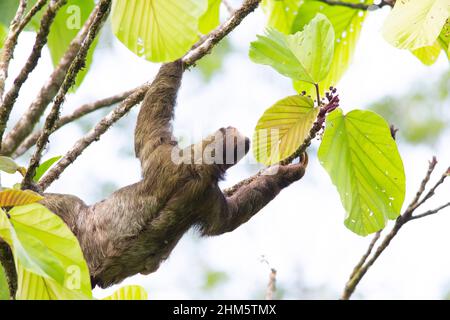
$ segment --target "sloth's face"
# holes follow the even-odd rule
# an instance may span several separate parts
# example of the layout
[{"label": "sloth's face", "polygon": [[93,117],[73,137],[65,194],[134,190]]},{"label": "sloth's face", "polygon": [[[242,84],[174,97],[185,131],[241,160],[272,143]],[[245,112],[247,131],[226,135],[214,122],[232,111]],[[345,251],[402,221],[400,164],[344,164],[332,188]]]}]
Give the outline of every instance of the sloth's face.
[{"label": "sloth's face", "polygon": [[236,128],[230,126],[226,128],[222,128],[219,130],[223,135],[223,139],[222,146],[224,151],[223,154],[223,160],[224,164],[227,168],[232,166],[238,162],[248,153],[250,146],[250,139],[239,132]]},{"label": "sloth's face", "polygon": [[214,164],[219,166],[226,170],[228,168],[232,166],[238,162],[246,155],[249,150],[250,144],[250,140],[239,132],[235,127],[228,127],[226,128],[221,128],[204,140],[204,144],[202,147],[202,160],[204,164]]}]

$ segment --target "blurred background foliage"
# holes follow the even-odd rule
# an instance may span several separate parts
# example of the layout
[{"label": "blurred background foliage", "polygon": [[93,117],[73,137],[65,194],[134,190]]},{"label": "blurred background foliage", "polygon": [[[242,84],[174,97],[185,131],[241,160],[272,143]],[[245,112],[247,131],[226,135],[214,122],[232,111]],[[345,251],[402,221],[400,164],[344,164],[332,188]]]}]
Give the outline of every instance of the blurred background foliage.
[{"label": "blurred background foliage", "polygon": [[393,96],[386,96],[368,106],[369,108],[383,116],[388,122],[399,129],[398,136],[401,141],[413,144],[425,144],[432,147],[444,133],[447,129],[450,121],[449,116],[450,96],[449,92],[450,84],[450,71],[445,71],[440,78],[432,80],[424,79],[417,83],[405,93]]}]

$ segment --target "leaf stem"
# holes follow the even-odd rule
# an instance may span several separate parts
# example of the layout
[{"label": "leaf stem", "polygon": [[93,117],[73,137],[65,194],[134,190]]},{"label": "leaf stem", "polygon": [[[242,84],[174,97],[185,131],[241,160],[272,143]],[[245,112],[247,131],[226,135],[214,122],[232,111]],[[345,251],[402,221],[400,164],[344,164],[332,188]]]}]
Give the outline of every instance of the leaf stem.
[{"label": "leaf stem", "polygon": [[321,99],[320,94],[319,84],[318,83],[314,83],[314,84],[316,91],[317,103],[320,108],[321,103]]}]

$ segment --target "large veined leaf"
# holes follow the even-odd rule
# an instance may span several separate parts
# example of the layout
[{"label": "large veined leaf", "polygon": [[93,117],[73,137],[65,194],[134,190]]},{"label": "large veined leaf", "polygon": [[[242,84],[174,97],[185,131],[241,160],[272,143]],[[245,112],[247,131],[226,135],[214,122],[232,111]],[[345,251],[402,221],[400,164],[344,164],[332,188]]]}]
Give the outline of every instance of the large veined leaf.
[{"label": "large veined leaf", "polygon": [[179,58],[186,53],[199,37],[199,20],[207,8],[207,0],[119,0],[115,0],[113,4],[112,13],[112,23],[113,31],[117,38],[133,52],[139,56],[143,56],[148,60],[156,62],[163,62],[175,60]]},{"label": "large veined leaf", "polygon": [[261,3],[261,7],[268,18],[267,25],[274,28],[283,33],[288,34],[290,33],[293,21],[297,15],[298,9],[301,3],[301,0],[263,0]]},{"label": "large veined leaf", "polygon": [[298,32],[292,35],[285,35],[273,29],[267,29],[267,36],[258,36],[258,40],[251,43],[249,55],[252,60],[257,63],[269,65],[282,74],[296,80],[300,80],[312,83],[316,83],[322,80],[326,76],[329,71],[333,57],[334,47],[334,31],[332,26],[328,19],[322,14],[317,14],[315,18],[306,26],[302,32]]},{"label": "large veined leaf", "polygon": [[3,267],[0,262],[0,300],[10,300],[10,295],[8,283],[4,268]]},{"label": "large veined leaf", "polygon": [[317,117],[318,109],[311,98],[299,95],[287,97],[279,101],[265,111],[259,120],[255,129],[253,140],[253,150],[256,160],[265,164],[270,165],[278,162],[292,155],[296,150],[304,141]]},{"label": "large veined leaf", "polygon": [[147,293],[143,287],[135,285],[130,285],[122,287],[121,288],[117,290],[111,295],[103,299],[104,300],[148,300],[148,298]]},{"label": "large veined leaf", "polygon": [[[299,10],[302,13],[297,15],[292,27],[292,33],[302,31],[304,27],[317,13],[321,13],[327,16],[333,26],[335,32],[334,55],[329,73],[323,80],[319,82],[320,93],[322,94],[331,86],[336,86],[338,82],[351,64],[354,53],[366,15],[365,11],[350,8],[342,6],[333,6],[325,4],[321,1],[309,0],[304,1]],[[315,87],[308,83],[301,81],[294,81],[294,87],[299,92],[304,91],[313,96],[315,93]],[[349,3],[359,3],[362,1],[356,0],[348,0]],[[365,0],[364,4],[369,4],[373,2],[372,0]]]},{"label": "large veined leaf", "polygon": [[433,45],[440,34],[441,30],[450,14],[450,2],[447,0],[402,0],[395,3],[394,7],[385,21],[382,31],[384,37],[389,43],[398,48],[414,50],[423,47]]},{"label": "large veined leaf", "polygon": [[45,198],[35,192],[30,190],[10,189],[6,189],[0,192],[0,207],[16,206],[25,205],[37,202]]},{"label": "large veined leaf", "polygon": [[[88,269],[77,240],[62,220],[40,204],[32,204],[25,206],[15,207],[9,211],[10,217],[9,221],[4,212],[0,212],[0,236],[13,248],[18,276],[18,289],[16,295],[16,299],[90,299],[92,296]],[[42,264],[46,262],[55,264],[50,272],[40,269],[29,263],[37,263]],[[40,246],[41,253],[30,247],[35,245]],[[62,273],[62,280],[59,275],[53,276],[54,271]]]},{"label": "large veined leaf", "polygon": [[[92,296],[89,271],[77,239],[63,221],[57,216],[40,204],[35,203],[29,205],[16,207],[12,208],[9,212],[11,222],[17,232],[21,232],[40,241],[62,265],[64,273],[64,281],[62,285],[53,278],[51,280],[53,287],[58,284],[57,288],[64,288],[63,293],[68,289],[78,295],[82,295],[89,298]],[[47,279],[43,278],[38,281],[45,282],[43,285],[47,284]],[[57,295],[57,292],[52,293]]]},{"label": "large veined leaf", "polygon": [[204,14],[200,17],[199,24],[199,29],[201,33],[206,34],[210,31],[218,26],[220,22],[220,8],[221,0],[208,0],[208,8]]},{"label": "large veined leaf", "polygon": [[[92,11],[95,5],[94,0],[69,0],[66,5],[61,8],[58,12],[50,29],[50,31],[47,44],[50,51],[53,63],[56,66],[68,48],[71,41],[77,34]],[[98,41],[95,39],[89,50],[86,59],[85,68],[79,71],[76,80],[75,87],[79,86],[84,78],[92,62],[94,51]]]},{"label": "large veined leaf", "polygon": [[326,129],[318,153],[319,160],[330,176],[340,195],[341,200],[346,211],[345,224],[351,231],[363,236],[381,230],[385,226],[387,219],[395,219],[400,213],[405,194],[405,175],[402,161],[395,142],[391,136],[388,124],[382,117],[371,111],[354,110],[344,115],[341,109],[337,109],[328,115],[326,122]]},{"label": "large veined leaf", "polygon": [[429,66],[435,63],[439,56],[441,49],[440,43],[436,41],[434,45],[430,46],[428,46],[412,50],[412,53],[424,64]]}]

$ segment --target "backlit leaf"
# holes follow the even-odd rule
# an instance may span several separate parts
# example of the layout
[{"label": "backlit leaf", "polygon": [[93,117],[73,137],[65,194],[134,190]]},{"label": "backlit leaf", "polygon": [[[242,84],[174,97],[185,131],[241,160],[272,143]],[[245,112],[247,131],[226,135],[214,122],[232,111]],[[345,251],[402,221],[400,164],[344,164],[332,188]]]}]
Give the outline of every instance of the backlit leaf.
[{"label": "backlit leaf", "polygon": [[450,1],[446,0],[402,0],[395,3],[394,7],[385,21],[382,31],[384,37],[389,43],[398,48],[414,50],[423,47],[433,45],[438,37],[443,26],[450,14]]},{"label": "backlit leaf", "polygon": [[104,300],[148,300],[148,298],[147,293],[143,287],[136,285],[130,285],[122,287],[121,288],[117,290],[111,295],[103,299]]},{"label": "backlit leaf", "polygon": [[354,110],[343,116],[342,110],[338,109],[328,115],[326,122],[326,129],[318,153],[319,160],[330,176],[340,195],[341,200],[346,211],[345,224],[351,231],[363,236],[378,231],[385,227],[387,219],[394,219],[398,217],[404,200],[405,192],[405,175],[402,161],[395,142],[391,136],[388,124],[382,117],[371,111]]},{"label": "backlit leaf", "polygon": [[277,163],[293,154],[304,141],[317,117],[318,108],[315,108],[312,99],[301,95],[297,95],[284,98],[266,110],[259,120],[255,129],[253,140],[253,150],[256,160],[267,165]]},{"label": "backlit leaf", "polygon": [[114,33],[121,42],[129,49],[136,54],[154,62],[163,62],[175,60],[179,58],[188,51],[191,47],[199,38],[199,20],[207,8],[207,0],[154,0],[150,1],[144,0],[115,0],[113,4],[112,13],[112,25]]}]

